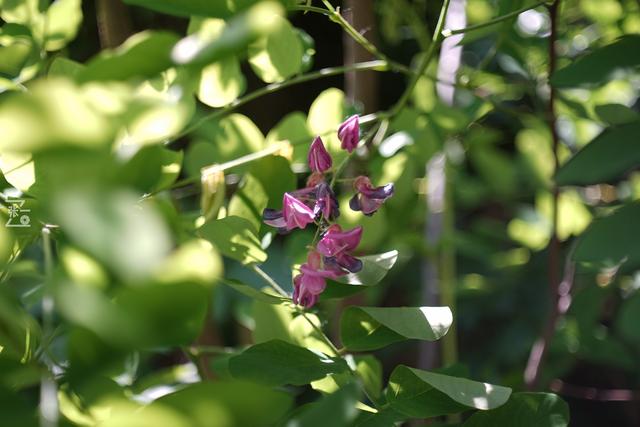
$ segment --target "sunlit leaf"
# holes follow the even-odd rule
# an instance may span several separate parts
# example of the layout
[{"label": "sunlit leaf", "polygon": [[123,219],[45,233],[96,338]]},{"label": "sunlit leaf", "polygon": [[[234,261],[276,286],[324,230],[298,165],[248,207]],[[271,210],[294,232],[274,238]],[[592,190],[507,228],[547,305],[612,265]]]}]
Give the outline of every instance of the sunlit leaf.
[{"label": "sunlit leaf", "polygon": [[364,290],[366,287],[375,285],[381,281],[395,264],[398,257],[398,252],[394,250],[383,254],[370,255],[359,257],[363,264],[362,270],[356,273],[351,273],[337,278],[335,283],[330,284],[322,295],[325,298],[338,298],[350,295]]},{"label": "sunlit leaf", "polygon": [[439,339],[446,334],[453,321],[451,310],[447,307],[357,307],[351,306],[344,311],[340,324],[341,340],[347,348],[357,351],[377,349],[398,341],[409,339],[414,339],[434,341]]},{"label": "sunlit leaf", "polygon": [[260,242],[255,234],[251,231],[252,227],[251,223],[242,217],[230,216],[225,218],[206,222],[198,231],[199,235],[213,243],[218,250],[225,256],[232,258],[245,264],[258,263],[264,262],[267,257],[266,253],[261,248]]},{"label": "sunlit leaf", "polygon": [[301,41],[295,30],[287,20],[283,18],[279,18],[271,31],[265,36],[258,40],[249,47],[249,62],[256,74],[265,82],[270,83],[281,81],[299,72],[302,64],[302,58],[303,54]]}]

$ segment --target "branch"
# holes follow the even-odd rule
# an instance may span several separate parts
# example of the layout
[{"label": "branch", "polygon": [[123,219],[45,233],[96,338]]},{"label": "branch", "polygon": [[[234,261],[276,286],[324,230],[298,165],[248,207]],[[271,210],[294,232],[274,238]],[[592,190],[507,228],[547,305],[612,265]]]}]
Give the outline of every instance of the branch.
[{"label": "branch", "polygon": [[422,58],[409,84],[400,98],[389,112],[390,117],[396,115],[407,103],[421,76],[423,75],[434,56],[437,48],[443,38],[442,31],[449,6],[451,0],[444,0],[444,1],[436,27],[434,31],[431,44],[428,50]]},{"label": "branch", "polygon": [[520,14],[524,12],[544,5],[548,5],[550,3],[547,1],[540,1],[536,3],[522,8],[504,15],[495,18],[489,21],[482,23],[455,30],[447,29],[442,32],[444,38],[450,37],[454,35],[461,34],[478,30],[485,28],[510,19],[516,17]]}]

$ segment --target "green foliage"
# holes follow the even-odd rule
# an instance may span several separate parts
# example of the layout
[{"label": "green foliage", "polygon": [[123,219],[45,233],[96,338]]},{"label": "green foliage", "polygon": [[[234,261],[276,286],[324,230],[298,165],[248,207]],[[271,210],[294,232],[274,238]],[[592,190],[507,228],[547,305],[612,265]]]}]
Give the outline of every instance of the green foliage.
[{"label": "green foliage", "polygon": [[566,427],[569,422],[569,412],[567,404],[556,395],[545,393],[514,393],[507,403],[499,408],[490,411],[482,412],[477,412],[464,423],[464,427],[476,427],[501,425],[505,425],[509,424],[515,427]]}]

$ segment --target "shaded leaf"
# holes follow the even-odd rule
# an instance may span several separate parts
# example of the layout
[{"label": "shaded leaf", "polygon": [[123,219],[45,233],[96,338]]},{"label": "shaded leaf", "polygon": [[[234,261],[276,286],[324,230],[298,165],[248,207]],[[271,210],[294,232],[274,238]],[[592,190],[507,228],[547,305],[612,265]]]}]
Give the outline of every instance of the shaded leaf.
[{"label": "shaded leaf", "polygon": [[477,412],[464,423],[464,427],[489,427],[500,426],[523,427],[566,427],[569,422],[569,409],[567,404],[558,396],[548,393],[514,393],[506,404],[494,410]]},{"label": "shaded leaf", "polygon": [[611,125],[618,125],[638,121],[640,118],[640,114],[628,107],[621,104],[606,104],[602,105],[599,105],[594,108],[596,114],[600,120]]},{"label": "shaded leaf", "polygon": [[335,427],[349,427],[358,414],[357,406],[359,394],[356,385],[352,383],[344,386],[334,393],[324,396],[316,402],[306,405],[301,413],[289,421],[286,425],[288,427],[324,427],[328,425]]},{"label": "shaded leaf", "polygon": [[504,404],[508,400],[512,389],[503,387],[417,369],[400,365],[394,369],[391,375],[387,392],[387,398],[393,409],[412,417],[423,418],[462,412],[470,408],[483,410],[494,409]]},{"label": "shaded leaf", "polygon": [[224,279],[222,283],[232,288],[242,294],[254,299],[265,303],[278,305],[285,302],[289,302],[289,300],[283,297],[263,292],[255,288],[245,284],[233,279]]},{"label": "shaded leaf", "polygon": [[640,141],[637,137],[640,132],[640,120],[630,123],[606,129],[562,166],[556,174],[555,179],[558,185],[586,185],[607,182],[614,180],[640,164]]},{"label": "shaded leaf", "polygon": [[229,365],[232,375],[236,378],[249,380],[270,385],[282,385],[286,384],[303,385],[322,378],[329,374],[346,372],[348,368],[342,359],[333,359],[320,353],[313,352],[307,349],[279,340],[273,340],[250,347],[241,354],[230,359]]},{"label": "shaded leaf", "polygon": [[551,84],[559,88],[577,86],[587,84],[602,84],[619,75],[621,72],[635,70],[640,66],[640,35],[630,34],[622,37],[610,44],[596,49],[579,58],[567,66],[555,72],[550,80]]}]

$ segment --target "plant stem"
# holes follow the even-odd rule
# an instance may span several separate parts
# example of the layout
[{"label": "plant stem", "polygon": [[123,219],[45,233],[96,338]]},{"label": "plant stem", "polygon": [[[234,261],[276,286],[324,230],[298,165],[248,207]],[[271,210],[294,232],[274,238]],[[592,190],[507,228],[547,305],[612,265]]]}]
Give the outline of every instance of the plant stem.
[{"label": "plant stem", "polygon": [[442,32],[443,37],[447,38],[454,35],[466,33],[482,29],[499,23],[510,19],[516,17],[520,14],[524,12],[544,5],[548,5],[550,1],[540,1],[534,4],[527,6],[485,22],[459,29],[451,30],[452,29],[447,29]]},{"label": "plant stem", "polygon": [[[51,292],[53,273],[53,253],[50,228],[44,227],[42,230],[42,239],[44,262],[45,281],[44,288],[44,294],[42,300],[42,333],[44,337],[49,337],[53,332],[54,301]],[[57,395],[57,385],[52,372],[53,362],[45,355],[45,363],[49,369],[44,373],[41,379],[40,398],[40,427],[54,427],[58,425],[59,411],[59,405]]]},{"label": "plant stem", "polygon": [[444,1],[437,24],[432,37],[432,42],[424,56],[422,57],[420,62],[407,87],[399,99],[389,112],[389,116],[395,116],[405,106],[413,92],[420,78],[425,72],[428,66],[435,55],[436,50],[440,43],[443,37],[442,32],[447,12],[450,4],[450,0],[444,0]]},{"label": "plant stem", "polygon": [[321,14],[328,16],[332,15],[331,14],[329,10],[318,7],[303,5],[292,5],[287,7],[289,8],[287,9],[294,11],[298,11],[311,12]]},{"label": "plant stem", "polygon": [[354,64],[350,66],[329,67],[305,74],[300,75],[291,79],[282,82],[270,84],[254,91],[236,100],[224,107],[216,110],[204,116],[168,141],[165,141],[165,145],[169,145],[178,139],[194,131],[206,122],[222,116],[260,97],[276,92],[285,88],[306,82],[326,77],[343,74],[348,72],[369,70],[386,71],[390,69],[388,62],[384,60],[373,60]]},{"label": "plant stem", "polygon": [[340,356],[340,354],[338,350],[335,346],[322,330],[322,329],[315,324],[307,315],[306,313],[302,312],[301,313],[301,314],[305,319],[312,327],[318,334],[325,344],[333,351],[335,356]]},{"label": "plant stem", "polygon": [[[559,187],[554,183],[552,188],[553,198],[552,227],[548,261],[549,288],[550,310],[542,334],[532,347],[524,375],[525,383],[528,389],[536,388],[540,379],[541,367],[544,361],[550,342],[554,336],[557,323],[560,314],[558,310],[562,282],[559,275],[560,242],[557,234],[558,224],[558,213]],[[553,86],[549,84],[550,92],[546,115],[552,138],[552,147],[554,158],[554,170],[558,171],[559,165],[558,149],[559,145],[559,136],[556,129],[557,118],[555,108],[556,91]],[[550,21],[549,50],[549,59],[548,74],[550,79],[556,68],[557,53],[555,45],[557,38],[557,27],[559,0],[557,0],[548,6]]]},{"label": "plant stem", "polygon": [[250,268],[258,275],[277,292],[284,297],[289,298],[289,295],[284,289],[259,267],[254,264]]}]

